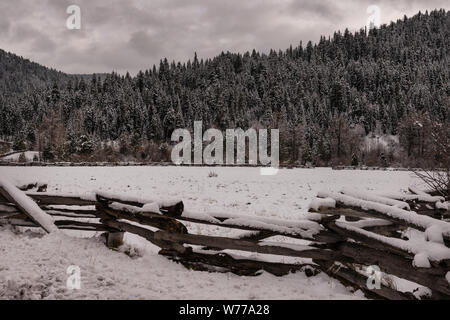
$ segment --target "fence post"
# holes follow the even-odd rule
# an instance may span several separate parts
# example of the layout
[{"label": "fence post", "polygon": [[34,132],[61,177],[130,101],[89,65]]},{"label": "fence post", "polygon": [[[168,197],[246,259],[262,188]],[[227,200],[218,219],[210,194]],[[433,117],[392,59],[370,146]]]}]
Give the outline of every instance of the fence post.
[{"label": "fence post", "polygon": [[124,236],[124,232],[108,232],[106,236],[106,243],[107,247],[116,249],[121,246],[122,246],[124,242],[123,240]]}]

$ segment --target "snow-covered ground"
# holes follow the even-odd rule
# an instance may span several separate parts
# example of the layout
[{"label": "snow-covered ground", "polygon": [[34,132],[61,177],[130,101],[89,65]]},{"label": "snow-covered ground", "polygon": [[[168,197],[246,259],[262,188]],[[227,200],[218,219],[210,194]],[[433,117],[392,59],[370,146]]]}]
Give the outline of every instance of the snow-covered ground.
[{"label": "snow-covered ground", "polygon": [[0,158],[0,161],[5,161],[18,162],[21,154],[24,153],[26,161],[29,162],[33,161],[35,157],[38,157],[39,159],[39,152],[37,151],[28,151],[24,152],[20,152],[14,153],[4,157]]},{"label": "snow-covered ground", "polygon": [[[97,233],[82,236],[79,232],[68,232],[64,235],[47,235],[38,239],[35,231],[17,234],[7,230],[0,230],[0,299],[19,298],[21,291],[26,298],[51,298],[82,299],[87,298],[128,299],[354,299],[362,298],[361,292],[353,293],[338,282],[323,274],[309,278],[300,273],[277,277],[265,273],[257,277],[241,277],[234,275],[191,271],[157,254],[158,249],[139,237],[126,234],[126,244],[139,252],[138,257],[133,259],[123,253],[107,249],[100,241]],[[334,171],[328,168],[308,169],[281,169],[276,176],[261,176],[258,168],[145,167],[0,167],[0,177],[5,177],[18,184],[37,182],[48,182],[48,192],[81,193],[98,190],[156,199],[183,199],[186,211],[199,213],[224,212],[296,220],[302,218],[306,213],[310,202],[320,190],[328,189],[334,191],[345,188],[356,188],[360,191],[373,190],[381,193],[398,192],[417,182],[408,172],[366,171]],[[236,236],[238,231],[216,227],[186,224],[192,233]],[[66,289],[67,269],[72,264],[81,268],[81,290],[70,290]],[[264,258],[276,261],[288,259],[273,256]],[[292,259],[288,262],[305,262],[306,259]],[[208,177],[211,171],[217,172],[217,177]],[[261,258],[261,255],[251,254],[252,258]]]}]

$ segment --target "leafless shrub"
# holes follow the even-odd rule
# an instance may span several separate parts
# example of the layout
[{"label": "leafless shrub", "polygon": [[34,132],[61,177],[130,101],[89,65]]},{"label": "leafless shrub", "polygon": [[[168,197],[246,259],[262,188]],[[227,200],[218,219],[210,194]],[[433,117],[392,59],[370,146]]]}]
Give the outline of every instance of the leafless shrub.
[{"label": "leafless shrub", "polygon": [[434,165],[426,168],[422,168],[419,170],[413,170],[416,176],[420,178],[430,189],[437,192],[448,199],[450,196],[450,127],[449,123],[442,123],[435,121],[430,121],[429,135],[428,140],[431,156],[433,157]]}]

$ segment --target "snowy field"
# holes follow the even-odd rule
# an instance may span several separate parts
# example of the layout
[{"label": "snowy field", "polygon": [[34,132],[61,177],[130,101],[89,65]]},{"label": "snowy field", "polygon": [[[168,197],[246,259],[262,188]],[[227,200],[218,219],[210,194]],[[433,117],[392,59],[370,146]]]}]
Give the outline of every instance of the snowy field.
[{"label": "snowy field", "polygon": [[[191,271],[157,254],[158,249],[143,239],[126,234],[126,246],[137,252],[137,257],[131,258],[123,253],[107,249],[101,242],[98,234],[65,231],[66,236],[44,236],[35,230],[19,234],[3,229],[0,233],[0,299],[24,298],[47,299],[308,299],[363,299],[362,292],[352,292],[333,279],[323,274],[308,278],[302,272],[278,278],[266,273],[256,277],[240,277],[236,275]],[[48,182],[48,193],[78,194],[98,190],[156,199],[182,199],[185,205],[185,211],[200,213],[224,212],[296,220],[307,214],[308,205],[320,190],[338,190],[343,187],[374,191],[382,193],[402,191],[418,182],[409,172],[367,171],[334,171],[328,168],[308,169],[282,169],[274,176],[261,176],[258,168],[138,167],[0,167],[0,177],[6,177],[17,184],[36,182]],[[186,224],[191,233],[236,236],[238,231],[218,227]],[[72,264],[81,268],[81,290],[70,290],[66,289],[67,269]],[[271,261],[308,262],[307,259],[292,259],[264,256]],[[218,177],[208,177],[211,171],[216,173]],[[263,258],[257,254],[251,254],[251,258]]]}]

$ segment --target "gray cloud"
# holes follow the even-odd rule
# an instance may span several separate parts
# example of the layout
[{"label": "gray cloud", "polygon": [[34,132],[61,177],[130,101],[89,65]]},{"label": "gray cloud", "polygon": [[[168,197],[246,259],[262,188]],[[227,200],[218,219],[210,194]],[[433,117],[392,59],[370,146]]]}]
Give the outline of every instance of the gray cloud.
[{"label": "gray cloud", "polygon": [[[318,41],[321,34],[327,36],[338,30],[348,27],[352,32],[364,26],[368,16],[365,9],[373,3],[381,8],[381,18],[383,23],[414,14],[421,10],[440,8],[450,9],[448,0],[344,0],[340,1],[326,0],[178,0],[111,0],[106,2],[99,0],[1,0],[0,5],[0,48],[13,52],[50,67],[71,73],[109,72],[113,70],[123,73],[127,71],[134,73],[139,70],[149,68],[163,58],[185,61],[193,56],[195,51],[203,58],[215,56],[222,51],[239,51],[283,49],[300,41]],[[68,30],[65,26],[67,16],[66,9],[71,3],[81,6],[82,30]]]}]

